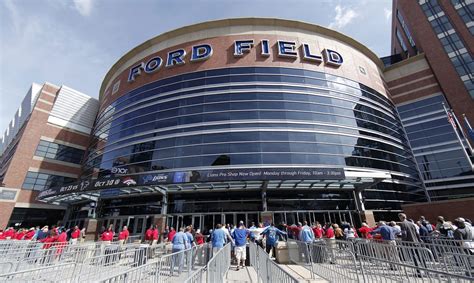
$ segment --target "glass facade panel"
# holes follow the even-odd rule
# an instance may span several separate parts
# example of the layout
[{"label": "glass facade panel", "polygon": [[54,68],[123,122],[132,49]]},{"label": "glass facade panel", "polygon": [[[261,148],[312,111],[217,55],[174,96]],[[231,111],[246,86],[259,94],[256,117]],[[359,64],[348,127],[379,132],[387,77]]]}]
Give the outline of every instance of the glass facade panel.
[{"label": "glass facade panel", "polygon": [[[181,75],[153,82],[133,90],[119,98],[99,114],[94,131],[96,139],[89,149],[85,166],[86,172],[99,172],[99,176],[110,176],[113,167],[127,168],[129,173],[139,172],[188,170],[223,169],[235,167],[305,167],[312,166],[373,169],[394,172],[408,185],[398,187],[407,191],[415,190],[417,198],[424,198],[414,159],[396,109],[392,102],[383,95],[366,86],[347,79],[319,72],[298,69],[267,67],[245,67],[211,70]],[[294,203],[309,207],[315,202],[306,199]],[[353,204],[348,195],[348,201],[340,204],[352,210]],[[283,205],[272,199],[271,207],[277,209]],[[338,206],[335,200],[333,204],[328,203],[327,207],[333,209]],[[255,211],[261,210],[256,206],[248,209]],[[254,203],[261,206],[261,200]]]},{"label": "glass facade panel", "polygon": [[37,156],[48,158],[71,163],[80,164],[85,152],[84,150],[79,149],[61,144],[56,143],[43,140],[41,140],[37,148],[35,154]]},{"label": "glass facade panel", "polygon": [[23,184],[22,187],[24,189],[41,191],[42,190],[54,187],[62,186],[76,181],[76,178],[73,178],[61,176],[35,172],[28,171]]}]

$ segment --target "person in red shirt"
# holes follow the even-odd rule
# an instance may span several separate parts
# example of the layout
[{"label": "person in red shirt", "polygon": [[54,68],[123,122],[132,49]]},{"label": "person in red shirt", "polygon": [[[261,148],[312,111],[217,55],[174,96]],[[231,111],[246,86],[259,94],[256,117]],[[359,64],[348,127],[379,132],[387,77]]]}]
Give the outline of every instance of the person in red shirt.
[{"label": "person in red shirt", "polygon": [[171,242],[172,242],[173,239],[176,234],[176,232],[174,228],[172,227],[171,226],[170,231],[168,235],[168,241]]},{"label": "person in red shirt", "polygon": [[204,236],[201,232],[199,228],[198,230],[197,228],[195,236],[195,240],[197,245],[201,245],[204,244]]},{"label": "person in red shirt", "polygon": [[15,234],[15,239],[18,240],[22,240],[26,233],[27,232],[23,229],[21,229],[18,231],[19,232]]},{"label": "person in red shirt", "polygon": [[362,223],[362,227],[359,230],[360,234],[361,232],[361,237],[367,239],[371,239],[374,237],[371,234],[371,233],[373,229],[369,227],[366,223]]},{"label": "person in red shirt", "polygon": [[322,228],[320,223],[318,221],[315,226],[314,225],[312,229],[316,239],[320,239],[322,238],[324,234],[324,230]]},{"label": "person in red shirt", "polygon": [[155,228],[153,232],[153,238],[152,245],[158,244],[157,243],[159,239],[159,231],[155,225]]},{"label": "person in red shirt", "polygon": [[294,224],[290,226],[287,226],[287,230],[292,234],[294,239],[299,240],[300,238],[300,233],[302,229],[302,223],[300,222],[298,222],[298,225],[294,225]]},{"label": "person in red shirt", "polygon": [[111,226],[105,231],[103,232],[100,239],[105,243],[110,243],[113,239],[114,233]]},{"label": "person in red shirt", "polygon": [[151,225],[151,227],[146,231],[145,236],[145,240],[151,245],[153,245],[157,243],[159,235],[159,232],[155,225]]},{"label": "person in red shirt", "polygon": [[16,233],[14,229],[12,228],[14,227],[9,227],[5,232],[4,234],[6,239],[8,240],[13,239],[15,239],[15,235]]},{"label": "person in red shirt", "polygon": [[335,239],[335,235],[333,227],[330,225],[329,225],[326,230],[326,234],[325,232],[326,238],[331,239]]},{"label": "person in red shirt", "polygon": [[58,236],[57,231],[56,229],[52,229],[50,235],[47,237],[39,241],[46,244],[43,245],[43,249],[48,249],[52,247],[54,242],[55,242],[58,240]]},{"label": "person in red shirt", "polygon": [[129,233],[128,228],[127,226],[123,226],[123,230],[119,233],[118,239],[121,245],[122,245],[127,241],[129,237]]},{"label": "person in red shirt", "polygon": [[67,246],[67,233],[65,228],[63,227],[57,239],[56,244],[56,249],[57,247],[56,253],[56,257],[59,257],[62,253],[63,249]]},{"label": "person in red shirt", "polygon": [[30,228],[28,232],[25,235],[23,239],[24,240],[32,240],[32,239],[34,236],[36,232],[35,228]]},{"label": "person in red shirt", "polygon": [[76,244],[80,236],[80,230],[78,226],[75,226],[72,232],[71,233],[71,244]]}]

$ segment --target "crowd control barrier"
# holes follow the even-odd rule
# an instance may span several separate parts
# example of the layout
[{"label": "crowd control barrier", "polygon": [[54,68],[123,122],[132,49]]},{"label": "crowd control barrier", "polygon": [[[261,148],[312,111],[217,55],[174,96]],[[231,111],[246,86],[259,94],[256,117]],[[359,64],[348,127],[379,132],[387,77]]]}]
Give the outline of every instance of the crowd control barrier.
[{"label": "crowd control barrier", "polygon": [[257,276],[262,283],[271,283],[276,282],[291,283],[295,283],[299,282],[299,280],[280,267],[277,263],[275,263],[263,249],[259,246],[252,242],[250,242],[249,245],[250,263],[255,269],[257,273]]}]

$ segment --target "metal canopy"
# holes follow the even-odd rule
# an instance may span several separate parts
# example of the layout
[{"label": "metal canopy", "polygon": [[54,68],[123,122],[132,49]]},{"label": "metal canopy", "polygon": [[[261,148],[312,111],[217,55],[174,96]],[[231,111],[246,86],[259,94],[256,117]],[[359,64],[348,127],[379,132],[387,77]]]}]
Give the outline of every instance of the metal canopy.
[{"label": "metal canopy", "polygon": [[111,198],[145,194],[166,192],[170,193],[204,191],[234,191],[257,190],[261,189],[265,186],[265,190],[286,190],[290,189],[307,190],[356,190],[365,189],[384,180],[385,179],[377,177],[349,177],[343,180],[279,180],[257,181],[238,181],[216,182],[196,183],[176,184],[153,186],[140,186],[105,189],[98,191],[91,191],[46,197],[42,201],[47,203],[58,204],[70,204],[85,201],[96,201],[100,198]]}]

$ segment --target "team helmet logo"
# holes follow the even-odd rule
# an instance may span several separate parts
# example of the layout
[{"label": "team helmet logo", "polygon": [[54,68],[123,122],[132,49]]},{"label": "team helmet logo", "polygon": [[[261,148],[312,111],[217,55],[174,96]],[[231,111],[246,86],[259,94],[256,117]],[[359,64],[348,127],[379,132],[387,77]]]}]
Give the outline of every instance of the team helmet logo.
[{"label": "team helmet logo", "polygon": [[128,186],[132,185],[136,185],[137,184],[135,180],[134,180],[130,177],[125,177],[127,178],[123,179],[122,183]]}]

